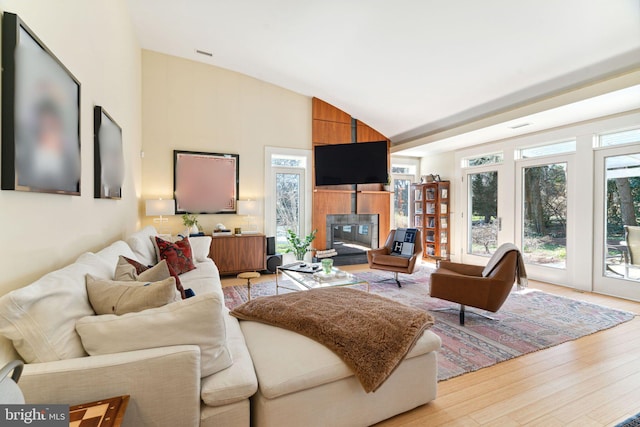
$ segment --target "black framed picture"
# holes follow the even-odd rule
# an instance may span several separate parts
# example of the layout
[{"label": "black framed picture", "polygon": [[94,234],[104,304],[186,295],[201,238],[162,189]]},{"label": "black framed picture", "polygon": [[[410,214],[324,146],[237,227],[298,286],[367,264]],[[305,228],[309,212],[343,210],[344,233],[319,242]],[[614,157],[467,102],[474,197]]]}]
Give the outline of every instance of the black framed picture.
[{"label": "black framed picture", "polygon": [[17,15],[5,12],[2,25],[2,157],[1,186],[3,190],[12,190],[61,194],[80,195],[81,162],[80,157],[80,83]]},{"label": "black framed picture", "polygon": [[200,213],[204,214],[223,213],[236,213],[239,188],[239,154],[230,154],[195,152],[174,150],[174,194],[176,202],[176,213]]},{"label": "black framed picture", "polygon": [[115,199],[120,199],[122,196],[122,187],[124,179],[124,159],[122,137],[122,131],[120,127],[104,109],[100,106],[94,106],[94,198]]}]

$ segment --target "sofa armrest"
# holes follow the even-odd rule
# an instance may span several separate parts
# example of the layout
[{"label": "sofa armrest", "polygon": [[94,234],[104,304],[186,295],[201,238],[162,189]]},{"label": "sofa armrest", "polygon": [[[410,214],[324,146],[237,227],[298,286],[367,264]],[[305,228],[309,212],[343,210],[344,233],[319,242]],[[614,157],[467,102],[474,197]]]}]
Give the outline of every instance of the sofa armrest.
[{"label": "sofa armrest", "polygon": [[147,426],[173,425],[188,426],[198,426],[200,418],[200,347],[189,345],[157,348],[136,351],[86,357],[26,365],[19,384],[27,403],[58,404],[74,405],[121,395],[131,395],[124,420],[124,425]]}]

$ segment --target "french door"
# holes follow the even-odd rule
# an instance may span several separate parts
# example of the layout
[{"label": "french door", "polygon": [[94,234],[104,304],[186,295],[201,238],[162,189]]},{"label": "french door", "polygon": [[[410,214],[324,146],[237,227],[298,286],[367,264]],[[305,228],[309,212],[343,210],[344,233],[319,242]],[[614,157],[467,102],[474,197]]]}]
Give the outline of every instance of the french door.
[{"label": "french door", "polygon": [[594,220],[594,261],[593,265],[594,291],[633,300],[640,301],[640,267],[638,257],[632,258],[632,248],[635,244],[632,238],[629,242],[625,237],[625,226],[635,226],[640,225],[638,210],[640,205],[640,148],[635,144],[622,147],[600,149],[595,152],[595,174],[594,199],[595,203]]},{"label": "french door", "polygon": [[571,276],[571,248],[569,244],[572,238],[571,219],[576,213],[572,211],[573,207],[570,203],[570,165],[573,155],[566,155],[555,157],[537,158],[518,161],[516,171],[516,201],[515,206],[516,230],[515,243],[521,250],[525,261],[528,274],[552,283],[568,283]]},{"label": "french door", "polygon": [[463,239],[462,246],[462,262],[474,264],[486,264],[487,260],[495,251],[500,244],[511,240],[512,232],[512,222],[504,212],[510,210],[507,201],[513,199],[507,195],[504,177],[508,174],[502,164],[493,164],[493,165],[466,169],[463,175],[463,197],[465,209],[462,215],[465,225],[462,235]]},{"label": "french door", "polygon": [[280,249],[287,247],[287,230],[292,230],[299,235],[304,233],[305,179],[305,170],[300,168],[288,168],[276,167],[272,169],[273,175],[275,202],[275,235],[277,248]]}]

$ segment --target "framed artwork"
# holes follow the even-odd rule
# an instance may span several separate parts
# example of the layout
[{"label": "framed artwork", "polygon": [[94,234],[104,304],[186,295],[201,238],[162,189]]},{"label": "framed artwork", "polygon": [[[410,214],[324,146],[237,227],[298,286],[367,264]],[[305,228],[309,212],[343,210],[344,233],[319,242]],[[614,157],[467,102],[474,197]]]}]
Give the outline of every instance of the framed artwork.
[{"label": "framed artwork", "polygon": [[94,106],[94,198],[115,199],[120,199],[122,196],[122,187],[124,179],[124,161],[122,137],[122,130],[107,112],[100,106]]},{"label": "framed artwork", "polygon": [[16,14],[6,12],[3,16],[2,29],[2,156],[1,186],[3,190],[12,190],[61,194],[80,195],[80,83]]},{"label": "framed artwork", "polygon": [[199,213],[203,214],[226,213],[236,213],[236,208],[239,191],[239,154],[228,154],[180,151],[174,150],[174,196],[176,203],[176,213]]}]

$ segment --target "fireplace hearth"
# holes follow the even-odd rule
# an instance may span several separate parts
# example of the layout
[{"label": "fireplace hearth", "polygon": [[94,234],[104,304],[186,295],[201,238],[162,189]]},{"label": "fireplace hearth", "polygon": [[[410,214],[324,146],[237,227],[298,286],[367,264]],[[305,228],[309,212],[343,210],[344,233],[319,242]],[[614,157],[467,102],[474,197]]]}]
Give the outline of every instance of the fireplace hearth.
[{"label": "fireplace hearth", "polygon": [[334,265],[346,265],[367,263],[367,259],[366,252],[370,249],[378,247],[378,214],[332,214],[326,216],[326,224],[327,248],[332,248],[336,250],[337,254],[334,258]]}]

